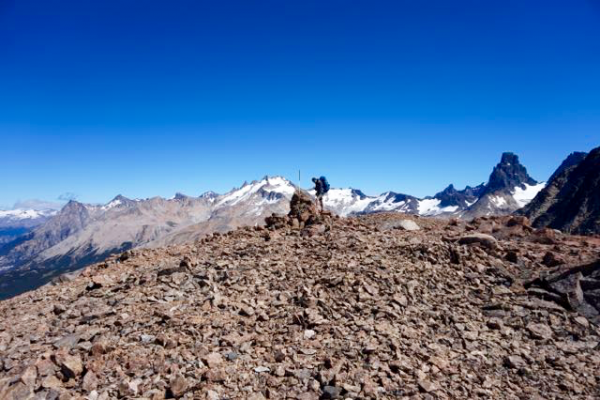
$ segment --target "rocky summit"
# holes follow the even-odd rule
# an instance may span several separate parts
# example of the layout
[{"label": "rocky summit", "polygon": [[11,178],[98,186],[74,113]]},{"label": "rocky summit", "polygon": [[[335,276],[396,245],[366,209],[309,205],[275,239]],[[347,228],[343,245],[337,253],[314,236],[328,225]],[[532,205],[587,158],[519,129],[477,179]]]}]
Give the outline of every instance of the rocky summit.
[{"label": "rocky summit", "polygon": [[475,189],[478,196],[473,204],[459,216],[464,219],[470,219],[482,216],[501,215],[506,215],[511,214],[530,202],[546,185],[543,183],[539,183],[529,175],[526,168],[521,164],[518,155],[511,153],[503,153],[500,163],[496,165],[486,185]]},{"label": "rocky summit", "polygon": [[0,303],[0,399],[303,399],[596,399],[600,397],[600,364],[597,289],[600,285],[598,238],[570,236],[548,229],[535,230],[525,217],[483,217],[470,222],[455,220],[444,221],[386,213],[351,218],[319,217],[299,193],[287,217],[271,216],[266,227],[241,228],[225,234],[215,233],[190,244],[131,250],[89,267],[77,275]]},{"label": "rocky summit", "polygon": [[524,184],[531,185],[537,184],[538,182],[529,176],[526,168],[521,164],[518,155],[508,152],[502,155],[500,163],[495,167],[491,175],[487,186],[484,192],[487,193],[491,193],[516,187]]}]

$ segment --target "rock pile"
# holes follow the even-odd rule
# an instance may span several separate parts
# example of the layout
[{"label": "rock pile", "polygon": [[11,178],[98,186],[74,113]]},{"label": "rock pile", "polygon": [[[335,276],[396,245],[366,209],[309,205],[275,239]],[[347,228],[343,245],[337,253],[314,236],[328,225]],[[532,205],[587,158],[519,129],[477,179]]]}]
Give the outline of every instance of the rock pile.
[{"label": "rock pile", "polygon": [[282,216],[274,214],[266,219],[266,227],[272,229],[280,229],[288,226],[297,229],[304,229],[316,225],[330,224],[332,219],[332,213],[325,211],[320,211],[317,206],[315,200],[305,191],[298,189],[294,194],[290,202],[290,210],[287,216]]},{"label": "rock pile", "polygon": [[[287,217],[279,229],[248,228],[204,238],[193,245],[136,250],[86,269],[80,276],[0,303],[0,399],[255,399],[487,399],[600,398],[600,331],[593,321],[555,301],[527,291],[524,284],[548,272],[543,260],[548,252],[554,253],[568,265],[582,265],[599,259],[597,239],[534,231],[523,221],[485,217],[472,223],[419,219],[420,230],[382,229],[399,216],[380,214],[357,218],[332,220],[326,232],[308,235],[292,226],[310,221],[299,218],[305,211],[298,206],[299,213]],[[486,234],[496,241],[491,247],[485,241],[463,238]]]}]

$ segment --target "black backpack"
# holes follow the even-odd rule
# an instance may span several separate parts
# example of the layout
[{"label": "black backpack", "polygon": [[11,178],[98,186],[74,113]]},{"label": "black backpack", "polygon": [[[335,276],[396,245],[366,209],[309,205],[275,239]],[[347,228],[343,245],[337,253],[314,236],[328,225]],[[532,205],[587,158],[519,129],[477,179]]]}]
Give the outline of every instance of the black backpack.
[{"label": "black backpack", "polygon": [[320,179],[322,185],[322,189],[323,193],[324,194],[328,193],[330,189],[330,185],[327,180],[325,176],[321,176]]}]

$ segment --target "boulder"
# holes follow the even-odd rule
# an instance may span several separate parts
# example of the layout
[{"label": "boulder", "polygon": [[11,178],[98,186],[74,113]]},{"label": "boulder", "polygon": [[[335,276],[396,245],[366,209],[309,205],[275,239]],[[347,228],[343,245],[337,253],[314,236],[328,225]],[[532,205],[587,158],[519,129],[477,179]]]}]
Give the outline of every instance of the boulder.
[{"label": "boulder", "polygon": [[380,225],[380,229],[385,230],[396,229],[410,231],[416,231],[421,229],[419,225],[415,222],[411,220],[407,219],[401,219],[403,220],[387,221]]},{"label": "boulder", "polygon": [[479,233],[475,233],[470,235],[461,237],[459,240],[459,244],[464,245],[478,244],[486,248],[493,249],[497,247],[497,240],[492,236],[487,234]]}]

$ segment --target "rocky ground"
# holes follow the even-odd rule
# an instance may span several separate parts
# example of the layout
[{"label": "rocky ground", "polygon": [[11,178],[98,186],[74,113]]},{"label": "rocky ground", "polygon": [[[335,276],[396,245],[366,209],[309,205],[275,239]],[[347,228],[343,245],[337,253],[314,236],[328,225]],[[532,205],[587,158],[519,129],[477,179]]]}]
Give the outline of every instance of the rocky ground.
[{"label": "rocky ground", "polygon": [[[297,216],[270,219],[271,228],[249,228],[204,238],[194,244],[130,251],[84,270],[80,275],[0,303],[0,399],[78,399],[101,400],[122,398],[253,399],[551,399],[600,398],[600,331],[597,324],[595,260],[600,259],[600,238],[562,235],[552,230],[533,231],[524,218],[480,218],[471,223],[382,214],[353,218],[315,217],[311,208],[295,207]],[[560,271],[582,265],[589,267],[567,275]]]}]

